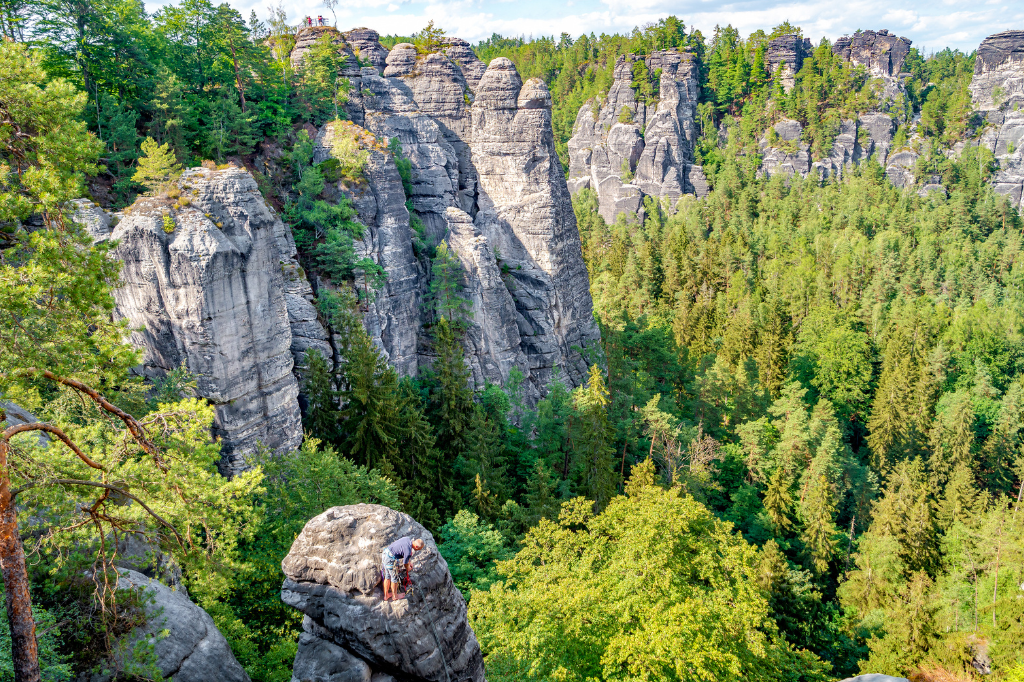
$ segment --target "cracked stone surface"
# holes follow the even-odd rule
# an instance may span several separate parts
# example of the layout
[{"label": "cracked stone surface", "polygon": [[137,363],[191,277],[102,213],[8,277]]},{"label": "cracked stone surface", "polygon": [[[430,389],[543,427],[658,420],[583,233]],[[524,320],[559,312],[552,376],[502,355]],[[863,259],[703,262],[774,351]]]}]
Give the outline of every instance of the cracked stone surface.
[{"label": "cracked stone surface", "polygon": [[[281,564],[286,577],[282,587],[282,601],[304,613],[303,631],[292,680],[305,680],[310,671],[315,671],[312,680],[388,682],[390,676],[408,682],[484,682],[483,658],[475,636],[467,620],[467,606],[429,532],[407,515],[379,505],[362,504],[332,508],[308,522]],[[382,601],[380,556],[383,547],[404,536],[423,538],[426,547],[414,554],[413,591],[407,600]]]}]

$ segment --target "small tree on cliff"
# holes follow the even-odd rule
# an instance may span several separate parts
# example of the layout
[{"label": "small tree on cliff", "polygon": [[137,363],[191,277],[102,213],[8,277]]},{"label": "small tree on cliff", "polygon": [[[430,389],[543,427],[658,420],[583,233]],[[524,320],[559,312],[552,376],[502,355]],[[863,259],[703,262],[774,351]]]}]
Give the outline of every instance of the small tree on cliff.
[{"label": "small tree on cliff", "polygon": [[445,31],[439,27],[435,26],[434,21],[430,20],[426,26],[414,38],[417,51],[422,54],[429,54],[439,52],[442,48],[442,40],[445,35]]},{"label": "small tree on cliff", "polygon": [[175,179],[181,170],[173,151],[169,149],[169,142],[161,145],[148,136],[143,142],[141,146],[144,156],[140,158],[132,180],[147,187],[150,192],[157,193],[167,184]]}]

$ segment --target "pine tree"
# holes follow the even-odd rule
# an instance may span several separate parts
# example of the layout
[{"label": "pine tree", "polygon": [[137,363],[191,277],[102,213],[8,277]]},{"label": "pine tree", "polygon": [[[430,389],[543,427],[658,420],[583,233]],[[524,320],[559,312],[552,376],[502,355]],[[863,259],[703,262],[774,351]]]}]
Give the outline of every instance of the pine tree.
[{"label": "pine tree", "polygon": [[834,554],[837,542],[837,531],[834,521],[836,511],[831,486],[823,473],[811,484],[803,504],[803,526],[801,537],[807,553],[816,572],[820,575],[825,573]]},{"label": "pine tree", "polygon": [[551,470],[544,464],[543,460],[537,459],[532,474],[527,483],[525,495],[526,506],[530,517],[530,527],[534,525],[542,518],[554,519],[557,515],[559,506],[559,501],[557,497],[557,481]]},{"label": "pine tree", "polygon": [[142,143],[141,147],[144,156],[139,159],[137,168],[132,178],[136,182],[145,186],[153,193],[157,193],[177,177],[181,170],[173,151],[169,150],[169,143],[159,145],[153,138],[147,137]]},{"label": "pine tree", "polygon": [[970,395],[965,391],[960,391],[952,395],[936,417],[931,436],[932,455],[929,464],[932,482],[935,487],[943,486],[957,467],[964,466],[973,470],[974,462],[973,452],[975,444],[974,422],[976,418]]}]

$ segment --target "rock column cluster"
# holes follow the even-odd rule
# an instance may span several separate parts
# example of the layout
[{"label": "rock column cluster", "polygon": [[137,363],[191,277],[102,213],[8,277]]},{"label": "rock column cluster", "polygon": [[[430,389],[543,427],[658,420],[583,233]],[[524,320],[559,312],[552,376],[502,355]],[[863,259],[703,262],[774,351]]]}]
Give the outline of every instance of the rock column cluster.
[{"label": "rock column cluster", "polygon": [[[592,100],[580,108],[568,146],[570,160],[569,187],[573,193],[585,188],[596,190],[599,200],[599,213],[610,223],[619,215],[641,214],[644,197],[650,196],[673,205],[685,194],[703,197],[709,189],[700,166],[693,163],[697,136],[696,112],[699,96],[698,64],[696,58],[688,52],[671,49],[655,52],[645,57],[624,54],[616,61],[613,83],[603,101]],[[640,100],[633,86],[634,66],[640,59],[651,78],[657,75],[657,96]]]}]

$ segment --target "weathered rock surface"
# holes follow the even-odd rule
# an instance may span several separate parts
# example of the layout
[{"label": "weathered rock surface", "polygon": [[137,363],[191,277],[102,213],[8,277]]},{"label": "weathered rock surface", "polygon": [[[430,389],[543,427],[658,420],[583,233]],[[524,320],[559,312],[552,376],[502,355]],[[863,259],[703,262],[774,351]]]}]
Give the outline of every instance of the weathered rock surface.
[{"label": "weathered rock surface", "polygon": [[980,144],[992,150],[999,163],[999,169],[991,180],[994,190],[1009,196],[1017,207],[1024,209],[1024,31],[1002,31],[985,39],[979,47],[975,63],[975,72],[970,86],[973,105],[983,116],[988,125],[981,136]]},{"label": "weathered rock surface", "polygon": [[[383,682],[391,677],[410,682],[432,682],[461,681],[484,682],[484,669],[481,651],[466,617],[466,606],[430,533],[410,517],[382,506],[364,504],[332,508],[308,522],[281,564],[286,577],[282,589],[282,601],[305,614],[292,680]],[[414,556],[413,592],[407,600],[383,602],[380,584],[380,553],[385,546],[404,535],[422,538],[426,547]]]},{"label": "weathered rock surface", "polygon": [[[683,194],[706,195],[708,188],[701,168],[693,163],[697,132],[695,119],[699,93],[696,58],[689,53],[672,49],[654,52],[644,58],[634,55],[620,56],[616,63],[613,83],[603,102],[591,101],[580,108],[568,146],[570,160],[569,187],[573,193],[587,187],[594,189],[599,197],[599,211],[606,221],[613,222],[618,215],[638,213],[645,195],[655,197],[673,207]],[[642,59],[649,75],[660,72],[657,101],[646,102],[638,98],[632,87],[634,64]]]},{"label": "weathered rock surface", "polygon": [[765,61],[774,79],[780,77],[785,91],[789,92],[795,84],[795,75],[801,69],[804,58],[812,53],[813,46],[809,38],[802,38],[797,34],[788,34],[774,38],[768,42],[765,52]]},{"label": "weathered rock surface", "polygon": [[[424,270],[413,249],[414,234],[410,226],[410,215],[406,207],[402,181],[392,155],[371,147],[364,172],[367,182],[345,190],[357,211],[360,222],[366,226],[362,239],[355,240],[357,259],[369,257],[387,272],[387,280],[368,303],[364,319],[367,330],[387,359],[403,376],[416,375],[418,368],[418,349],[421,309],[421,289],[424,278]],[[331,145],[336,133],[335,124],[328,124],[322,128],[315,141],[314,163],[319,163],[331,156]],[[370,85],[379,84],[383,79],[370,74]]]},{"label": "weathered rock surface", "polygon": [[453,37],[444,37],[442,41],[444,54],[446,55],[459,66],[471,91],[475,92],[477,86],[487,68],[486,64],[480,60],[472,50],[469,43],[459,38]]},{"label": "weathered rock surface", "polygon": [[[382,77],[365,68],[360,75],[366,126],[382,148],[396,138],[411,166],[411,189],[407,198],[391,153],[371,150],[365,188],[345,188],[367,229],[358,249],[383,267],[389,280],[368,305],[366,327],[402,374],[414,374],[433,359],[421,331],[430,314],[422,306],[429,265],[411,245],[419,238],[428,249],[445,239],[464,267],[466,294],[474,308],[465,342],[474,384],[507,381],[513,368],[525,374],[526,399],[533,401],[545,393],[556,369],[572,387],[583,381],[586,367],[578,350],[598,339],[571,199],[554,149],[550,94],[540,80],[523,85],[510,60],[495,60],[478,79],[473,93],[462,68],[479,71],[480,61],[466,54],[468,44],[449,38],[443,54],[419,55],[411,44],[398,44],[390,51]],[[331,123],[318,134],[315,162],[331,154]],[[424,231],[421,237],[413,231],[404,200],[408,199]]]},{"label": "weathered rock surface", "polygon": [[[234,167],[223,170],[189,169],[177,183],[188,203],[173,212],[169,200],[141,199],[129,209],[110,237],[120,242],[113,254],[123,261],[122,284],[114,293],[118,314],[129,319],[133,342],[144,349],[142,372],[154,378],[183,365],[196,376],[199,394],[215,404],[214,433],[223,440],[221,471],[230,475],[244,466],[244,455],[262,445],[281,451],[300,445],[303,431],[297,402],[298,386],[293,370],[293,351],[324,342],[326,334],[314,332],[303,291],[309,287],[292,271],[291,293],[286,289],[284,272],[290,255],[281,253],[282,223],[265,201],[250,174]],[[294,346],[292,321],[296,328]]]},{"label": "weathered rock surface", "polygon": [[[130,658],[124,655],[140,642],[147,641],[153,646],[156,664],[163,676],[178,682],[249,682],[249,677],[235,658],[226,640],[216,627],[210,615],[193,603],[181,592],[174,591],[157,581],[131,570],[121,570],[117,585],[117,590],[143,590],[149,598],[144,607],[147,623],[115,643],[115,655],[112,667],[130,673]],[[115,677],[109,673],[92,675],[89,682],[107,682]]]},{"label": "weathered rock surface", "polygon": [[872,75],[879,76],[896,76],[901,72],[905,59],[909,53],[912,42],[906,38],[893,35],[884,29],[877,31],[860,31],[850,36],[843,36],[836,40],[833,46],[833,52],[852,64],[865,66]]},{"label": "weathered rock surface", "polygon": [[499,57],[491,62],[479,85],[473,108],[473,162],[479,176],[478,211],[473,221],[499,256],[511,279],[510,293],[515,301],[522,348],[529,361],[530,371],[526,378],[543,395],[557,367],[572,386],[583,384],[587,365],[578,350],[597,342],[600,335],[593,318],[588,279],[570,196],[555,149],[551,121],[551,95],[541,79],[531,79],[523,85],[511,61]]},{"label": "weathered rock surface", "polygon": [[342,36],[361,60],[366,60],[381,74],[386,67],[386,59],[389,51],[380,44],[378,32],[364,27],[360,27],[346,32]]}]

